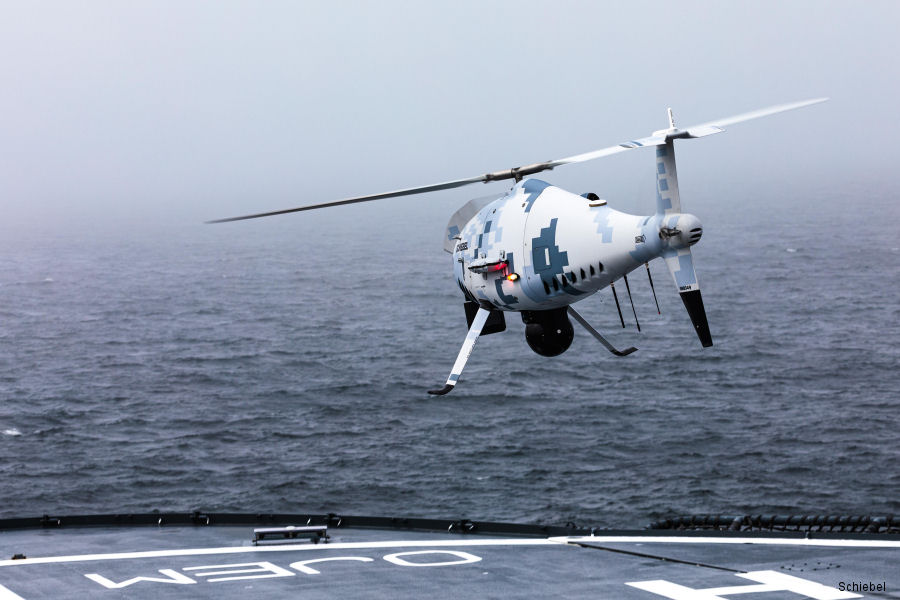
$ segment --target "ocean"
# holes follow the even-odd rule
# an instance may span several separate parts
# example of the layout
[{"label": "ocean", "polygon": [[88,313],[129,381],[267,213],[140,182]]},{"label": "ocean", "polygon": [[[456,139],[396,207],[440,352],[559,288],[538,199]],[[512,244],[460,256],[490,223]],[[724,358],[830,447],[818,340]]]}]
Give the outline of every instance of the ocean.
[{"label": "ocean", "polygon": [[424,393],[443,385],[467,330],[461,299],[439,237],[449,215],[468,198],[403,200],[215,226],[194,222],[122,223],[31,231],[5,231],[0,246],[0,517],[162,511],[298,512],[451,518],[606,527],[642,527],[655,519],[686,514],[900,514],[900,303],[900,246],[897,202],[888,192],[771,192],[763,197],[718,199],[711,191],[687,206],[703,220],[705,235],[693,251],[715,345],[703,350],[661,261],[651,265],[662,315],[657,315],[647,279],[640,270],[629,278],[643,332],[638,333],[625,300],[626,329],[621,328],[609,289],[577,304],[580,311],[618,346],[636,345],[638,353],[614,358],[579,327],[571,349],[550,360],[529,351],[518,315],[507,315],[507,332],[481,338],[455,391],[441,398]]}]

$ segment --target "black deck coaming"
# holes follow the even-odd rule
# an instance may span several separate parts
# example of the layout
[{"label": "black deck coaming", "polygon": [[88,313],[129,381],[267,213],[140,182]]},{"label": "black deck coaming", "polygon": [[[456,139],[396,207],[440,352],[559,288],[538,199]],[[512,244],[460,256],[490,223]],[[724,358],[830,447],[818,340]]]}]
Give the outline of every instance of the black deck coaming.
[{"label": "black deck coaming", "polygon": [[322,514],[274,513],[218,513],[196,511],[190,512],[113,513],[109,514],[52,516],[0,519],[0,532],[20,530],[86,528],[96,527],[189,526],[203,527],[224,526],[324,525],[332,529],[346,528],[391,531],[408,531],[524,537],[627,536],[690,538],[774,538],[789,539],[900,540],[900,534],[851,531],[828,531],[808,529],[804,531],[782,529],[773,521],[770,530],[677,529],[603,529],[596,527],[580,527],[571,522],[561,525],[522,524],[486,521],[474,521],[467,519],[355,516],[332,513]]},{"label": "black deck coaming", "polygon": [[184,512],[120,513],[85,515],[46,515],[34,517],[0,519],[0,532],[5,531],[36,529],[61,529],[91,527],[190,526],[204,527],[215,526],[265,526],[291,524],[296,525],[324,525],[332,529],[342,528],[405,531],[440,532],[459,534],[475,533],[531,537],[545,537],[579,535],[588,535],[599,530],[595,528],[580,528],[571,523],[561,526],[473,521],[465,518],[451,519],[396,517],[347,516],[334,513],[320,514],[276,513],[216,513],[195,511],[190,513]]}]

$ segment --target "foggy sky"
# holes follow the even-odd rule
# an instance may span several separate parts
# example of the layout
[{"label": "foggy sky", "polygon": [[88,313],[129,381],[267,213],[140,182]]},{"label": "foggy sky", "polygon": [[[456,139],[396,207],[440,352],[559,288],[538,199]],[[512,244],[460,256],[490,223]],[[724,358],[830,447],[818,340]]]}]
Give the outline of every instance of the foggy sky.
[{"label": "foggy sky", "polygon": [[[13,2],[3,2],[0,24],[0,230],[6,235],[36,234],[72,224],[187,223],[447,180],[608,146],[666,127],[665,108],[672,105],[678,124],[687,125],[774,104],[824,96],[832,98],[826,104],[735,126],[723,135],[679,144],[679,172],[689,193],[727,195],[729,186],[790,186],[813,191],[857,185],[891,187],[900,122],[898,4],[894,2],[348,2]],[[624,210],[652,210],[653,156],[637,151],[587,164],[565,167],[539,177],[576,192],[593,189]],[[495,184],[421,198],[384,201],[378,207],[329,209],[368,218],[401,215],[422,205],[425,217],[448,214],[467,199],[507,187]]]}]

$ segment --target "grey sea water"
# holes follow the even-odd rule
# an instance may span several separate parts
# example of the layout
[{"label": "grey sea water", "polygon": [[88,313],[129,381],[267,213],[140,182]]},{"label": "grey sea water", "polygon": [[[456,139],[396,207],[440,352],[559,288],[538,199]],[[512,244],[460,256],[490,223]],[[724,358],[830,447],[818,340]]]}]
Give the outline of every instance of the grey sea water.
[{"label": "grey sea water", "polygon": [[619,346],[634,344],[640,351],[626,358],[614,358],[580,330],[567,354],[548,360],[528,350],[521,321],[513,315],[504,334],[482,337],[455,392],[442,398],[424,392],[443,383],[466,332],[462,304],[439,240],[446,219],[466,198],[394,203],[391,219],[371,205],[216,227],[183,222],[5,232],[0,247],[0,516],[164,510],[323,512],[639,527],[658,517],[693,513],[900,513],[900,369],[900,244],[896,198],[876,190],[770,194],[762,198],[729,198],[726,203],[700,194],[691,208],[703,220],[705,234],[694,252],[715,345],[702,350],[662,264],[652,265],[662,316],[657,316],[647,280],[639,271],[630,279],[643,332],[621,328],[608,290],[579,304],[580,310]]}]

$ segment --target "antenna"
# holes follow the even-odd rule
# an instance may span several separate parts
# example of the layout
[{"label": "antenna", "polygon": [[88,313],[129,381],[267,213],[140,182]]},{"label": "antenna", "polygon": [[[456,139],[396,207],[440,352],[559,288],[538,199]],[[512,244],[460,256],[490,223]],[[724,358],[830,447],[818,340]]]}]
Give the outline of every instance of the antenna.
[{"label": "antenna", "polygon": [[668,118],[669,122],[669,126],[672,130],[676,129],[673,113],[673,112],[670,106],[667,110]]},{"label": "antenna", "polygon": [[619,317],[621,322],[622,328],[625,328],[624,320],[620,306],[616,291],[615,286],[613,282],[609,283],[614,296]]},{"label": "antenna", "polygon": [[634,306],[629,284],[628,285],[627,275],[622,275],[625,282],[627,291],[632,308],[635,319],[637,329],[640,333],[641,330],[639,322],[637,317],[635,308]]},{"label": "antenna", "polygon": [[661,315],[660,309],[658,303],[657,297],[656,297],[654,285],[652,280],[652,276],[649,268],[649,264],[645,262],[645,265],[651,289],[653,293],[654,300],[656,304],[657,310],[659,315]]}]

